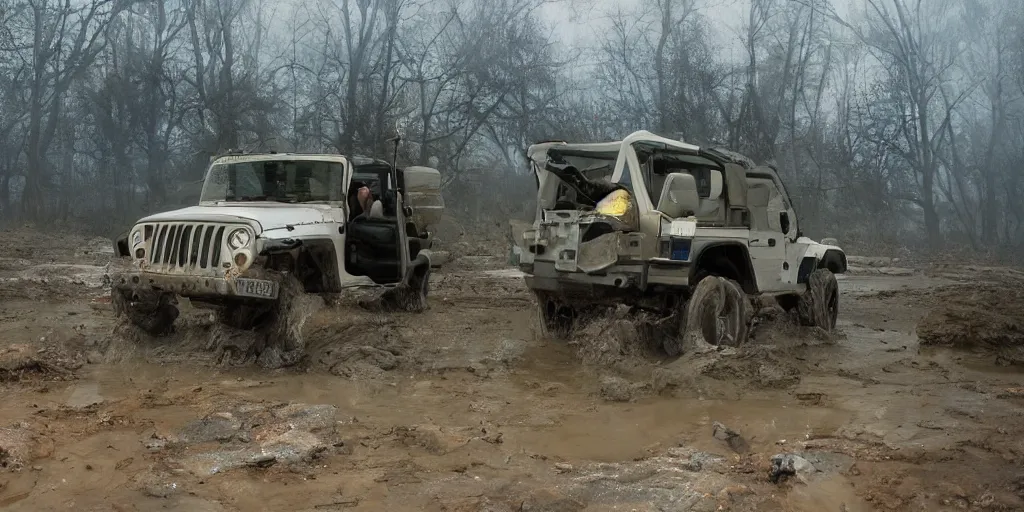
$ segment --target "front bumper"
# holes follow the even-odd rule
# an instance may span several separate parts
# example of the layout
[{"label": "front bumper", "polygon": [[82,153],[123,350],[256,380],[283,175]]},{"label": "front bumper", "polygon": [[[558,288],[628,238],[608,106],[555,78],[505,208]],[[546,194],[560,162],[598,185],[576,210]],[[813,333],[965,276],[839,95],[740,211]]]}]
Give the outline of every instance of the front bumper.
[{"label": "front bumper", "polygon": [[[243,272],[237,274],[230,272],[225,276],[156,273],[141,268],[126,258],[122,258],[112,263],[110,272],[111,284],[113,288],[138,294],[157,292],[170,292],[184,297],[204,299],[221,299],[230,298],[273,301],[277,299],[281,290],[282,274],[257,267],[250,268]],[[262,293],[253,293],[257,288]],[[253,289],[254,284],[259,286]]]}]

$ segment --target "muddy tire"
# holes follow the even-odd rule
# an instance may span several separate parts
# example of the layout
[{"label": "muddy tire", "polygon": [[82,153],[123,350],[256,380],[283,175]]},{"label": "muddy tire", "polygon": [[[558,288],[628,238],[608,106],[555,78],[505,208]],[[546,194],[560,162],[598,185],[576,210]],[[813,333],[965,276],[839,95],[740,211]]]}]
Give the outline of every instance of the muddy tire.
[{"label": "muddy tire", "polygon": [[162,336],[173,332],[173,324],[179,315],[179,311],[176,305],[176,298],[174,294],[166,293],[150,293],[139,295],[114,288],[111,293],[111,299],[115,314],[118,318],[126,318],[136,327],[148,334],[154,336]]},{"label": "muddy tire", "polygon": [[296,310],[298,303],[298,298],[305,294],[305,288],[297,278],[289,275],[280,281],[280,290],[278,299],[271,311],[271,322],[267,333],[268,337],[265,349],[277,349],[283,352],[289,352],[303,349],[304,344],[301,329],[305,316]]},{"label": "muddy tire", "polygon": [[564,304],[552,295],[545,292],[535,292],[536,316],[536,321],[538,325],[538,331],[541,337],[563,340],[567,339],[571,334],[576,321],[577,313],[575,309]]},{"label": "muddy tire", "polygon": [[708,346],[738,346],[746,342],[749,335],[750,305],[748,300],[738,283],[718,276],[708,276],[699,281],[688,301],[684,304],[682,314],[683,320],[680,324],[679,336],[667,339],[662,346],[670,356],[677,356],[685,352],[695,351]]},{"label": "muddy tire", "polygon": [[802,325],[818,327],[830,332],[835,328],[838,315],[838,285],[835,275],[827,269],[818,269],[811,273],[808,279],[807,289],[800,297],[798,305],[798,314]]}]

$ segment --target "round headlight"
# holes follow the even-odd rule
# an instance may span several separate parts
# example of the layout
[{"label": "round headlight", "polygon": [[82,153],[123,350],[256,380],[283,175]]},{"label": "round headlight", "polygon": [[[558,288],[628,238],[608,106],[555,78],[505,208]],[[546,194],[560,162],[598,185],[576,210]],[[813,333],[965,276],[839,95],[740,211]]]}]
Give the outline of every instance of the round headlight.
[{"label": "round headlight", "polygon": [[131,236],[132,244],[133,247],[138,245],[142,243],[142,233],[139,231],[134,231]]},{"label": "round headlight", "polygon": [[240,249],[248,245],[250,241],[250,234],[245,228],[237,228],[229,234],[227,239],[229,247],[234,250]]}]

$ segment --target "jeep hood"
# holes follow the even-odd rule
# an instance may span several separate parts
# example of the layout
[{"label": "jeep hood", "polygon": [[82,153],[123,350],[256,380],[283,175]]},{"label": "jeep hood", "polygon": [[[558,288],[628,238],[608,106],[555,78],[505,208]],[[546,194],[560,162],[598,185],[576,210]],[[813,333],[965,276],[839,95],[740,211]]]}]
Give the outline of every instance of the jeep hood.
[{"label": "jeep hood", "polygon": [[257,206],[251,205],[195,206],[152,215],[142,219],[137,223],[160,222],[237,222],[253,224],[262,232],[294,226],[317,224],[332,222],[330,206],[324,205],[299,205],[280,203],[263,203]]}]

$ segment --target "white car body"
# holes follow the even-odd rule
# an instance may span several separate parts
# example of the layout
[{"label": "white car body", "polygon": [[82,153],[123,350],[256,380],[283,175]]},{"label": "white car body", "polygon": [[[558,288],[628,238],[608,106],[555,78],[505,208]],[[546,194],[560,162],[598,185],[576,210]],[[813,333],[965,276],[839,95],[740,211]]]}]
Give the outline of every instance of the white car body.
[{"label": "white car body", "polygon": [[[550,141],[533,145],[526,151],[537,176],[538,202],[535,222],[515,240],[520,246],[520,267],[527,275],[528,286],[538,292],[574,295],[579,300],[595,300],[602,293],[625,295],[661,289],[685,288],[693,282],[705,250],[727,246],[743,253],[742,262],[749,270],[740,268],[736,279],[748,294],[781,295],[804,291],[808,274],[816,268],[827,267],[835,273],[846,272],[846,256],[838,246],[820,244],[801,234],[794,209],[784,186],[773,167],[743,165],[721,152],[639,131],[617,142],[577,144]],[[659,195],[648,190],[654,171],[643,162],[655,162],[653,155],[667,155],[688,165],[708,170],[709,193],[699,199],[714,214],[672,217],[659,209]],[[554,161],[567,162],[582,173],[593,173],[595,179],[627,188],[632,199],[630,217],[614,220],[593,210],[559,205],[564,181],[546,166]],[[603,234],[586,241],[585,231],[600,223],[628,227],[604,228]],[[759,191],[749,197],[767,200],[766,205],[747,207],[748,187]],[[677,243],[686,247],[677,254],[673,252]]]},{"label": "white car body", "polygon": [[[212,161],[207,173],[208,178],[216,165],[268,161],[305,161],[328,162],[339,165],[343,172],[334,186],[341,186],[340,200],[309,203],[284,203],[268,201],[221,201],[201,200],[199,205],[151,215],[139,220],[129,231],[126,240],[115,243],[126,267],[116,285],[131,289],[155,290],[208,300],[223,298],[277,299],[278,285],[262,263],[274,255],[299,252],[314,247],[328,258],[322,269],[324,286],[316,291],[334,293],[346,288],[368,286],[394,286],[407,283],[412,269],[429,263],[430,251],[424,248],[411,258],[405,229],[397,229],[396,263],[400,265],[397,279],[376,280],[366,275],[355,275],[346,268],[346,257],[353,248],[347,242],[354,226],[350,220],[346,195],[357,165],[344,156],[270,153],[223,156]],[[392,216],[376,224],[389,223],[404,228],[406,215],[401,191],[394,189],[396,207]],[[372,160],[369,165],[378,170],[390,164]],[[236,235],[244,244],[231,244],[228,239]],[[390,174],[389,185],[395,187]]]}]

